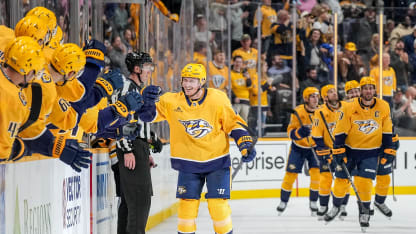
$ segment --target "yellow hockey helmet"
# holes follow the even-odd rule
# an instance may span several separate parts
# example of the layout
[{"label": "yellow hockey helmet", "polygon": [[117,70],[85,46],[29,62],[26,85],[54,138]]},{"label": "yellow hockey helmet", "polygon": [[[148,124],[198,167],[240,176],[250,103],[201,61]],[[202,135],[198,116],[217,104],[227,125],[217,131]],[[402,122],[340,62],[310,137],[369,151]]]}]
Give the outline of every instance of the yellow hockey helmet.
[{"label": "yellow hockey helmet", "polygon": [[71,43],[66,43],[55,50],[52,56],[51,63],[55,70],[59,72],[62,75],[67,75],[71,72],[75,72],[76,75],[83,70],[86,63],[86,58],[85,54],[79,46],[75,44]]},{"label": "yellow hockey helmet", "polygon": [[329,90],[334,89],[335,89],[335,86],[333,84],[329,84],[324,86],[321,88],[321,97],[323,98],[327,96]]},{"label": "yellow hockey helmet", "polygon": [[24,36],[28,36],[33,38],[42,46],[48,42],[49,42],[49,36],[50,36],[48,27],[45,25],[45,21],[35,16],[28,16],[23,18],[16,24],[15,31],[15,36],[17,37]]},{"label": "yellow hockey helmet", "polygon": [[35,16],[40,18],[44,20],[45,21],[47,26],[50,31],[51,35],[51,37],[55,36],[57,32],[57,23],[56,16],[54,12],[44,7],[39,6],[30,10],[26,15],[27,16]]},{"label": "yellow hockey helmet", "polygon": [[4,54],[6,64],[11,67],[21,75],[28,75],[33,69],[37,73],[44,68],[45,60],[42,50],[38,43],[32,38],[27,36],[20,37],[16,37],[14,40],[10,41],[6,47]]},{"label": "yellow hockey helmet", "polygon": [[181,72],[181,76],[182,78],[186,77],[191,78],[196,78],[200,80],[201,86],[203,86],[206,82],[206,71],[205,67],[202,64],[190,63],[183,68]]},{"label": "yellow hockey helmet", "polygon": [[345,89],[344,87],[345,93],[349,93],[347,92],[352,89],[357,88],[359,89],[360,88],[360,84],[355,80],[352,80],[345,83]]},{"label": "yellow hockey helmet", "polygon": [[372,85],[376,86],[376,82],[374,78],[367,76],[365,76],[361,78],[360,83],[360,87],[362,87],[366,85]]},{"label": "yellow hockey helmet", "polygon": [[309,96],[313,94],[318,94],[319,96],[319,90],[317,88],[313,87],[308,87],[306,88],[305,88],[303,92],[303,96],[304,100],[308,100]]},{"label": "yellow hockey helmet", "polygon": [[62,29],[58,26],[57,28],[57,32],[56,32],[55,36],[52,37],[48,45],[50,47],[54,49],[58,48],[59,46],[63,45],[63,39],[64,41]]},{"label": "yellow hockey helmet", "polygon": [[352,42],[348,42],[346,43],[344,48],[347,50],[352,51],[357,51],[356,44]]}]

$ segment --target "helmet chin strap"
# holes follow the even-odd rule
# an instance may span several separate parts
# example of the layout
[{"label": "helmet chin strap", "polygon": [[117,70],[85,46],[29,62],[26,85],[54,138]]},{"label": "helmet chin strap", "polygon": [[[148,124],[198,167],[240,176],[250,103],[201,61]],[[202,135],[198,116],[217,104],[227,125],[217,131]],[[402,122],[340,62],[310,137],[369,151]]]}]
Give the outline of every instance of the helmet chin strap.
[{"label": "helmet chin strap", "polygon": [[193,100],[192,97],[193,97],[202,89],[202,85],[200,85],[198,89],[191,95],[186,95],[184,88],[182,86],[182,90],[184,93],[189,99]]}]

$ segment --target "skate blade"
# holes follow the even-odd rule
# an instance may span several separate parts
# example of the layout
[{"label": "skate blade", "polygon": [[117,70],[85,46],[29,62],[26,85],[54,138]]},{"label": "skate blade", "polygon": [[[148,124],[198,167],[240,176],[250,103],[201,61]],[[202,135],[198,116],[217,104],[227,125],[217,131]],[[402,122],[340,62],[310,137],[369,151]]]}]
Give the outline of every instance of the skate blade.
[{"label": "skate blade", "polygon": [[364,233],[366,233],[366,231],[367,227],[361,227],[361,231]]},{"label": "skate blade", "polygon": [[316,217],[317,216],[317,212],[313,211],[312,210],[311,215],[312,217]]},{"label": "skate blade", "polygon": [[346,216],[339,216],[339,220],[344,221],[345,217]]},{"label": "skate blade", "polygon": [[278,212],[278,216],[281,216],[283,212],[279,211]]},{"label": "skate blade", "polygon": [[323,221],[324,219],[324,217],[322,216],[318,216],[318,221]]}]

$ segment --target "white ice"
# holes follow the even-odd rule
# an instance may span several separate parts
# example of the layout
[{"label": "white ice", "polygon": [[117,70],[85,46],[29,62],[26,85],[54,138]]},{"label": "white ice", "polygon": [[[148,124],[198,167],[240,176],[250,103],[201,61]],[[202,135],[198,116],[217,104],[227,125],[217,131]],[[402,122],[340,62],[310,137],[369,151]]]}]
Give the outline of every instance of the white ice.
[{"label": "white ice", "polygon": [[[311,217],[309,209],[309,200],[305,197],[292,197],[289,202],[288,206],[282,216],[278,216],[276,209],[280,198],[266,199],[257,199],[235,200],[230,201],[234,229],[233,234],[291,233],[306,234],[318,233],[343,234],[362,233],[358,221],[358,209],[355,196],[351,196],[347,207],[348,217],[343,221],[336,219],[326,225],[324,221],[317,221],[317,217]],[[389,220],[375,209],[375,214],[370,220],[370,226],[367,230],[367,233],[387,234],[402,233],[416,233],[416,196],[408,195],[396,195],[398,202],[394,202],[391,196],[388,196],[386,203],[393,211],[393,215],[391,220]],[[197,234],[212,234],[214,233],[206,202],[202,202],[199,211],[199,216],[197,219]],[[160,224],[149,231],[148,234],[168,234],[177,233],[176,228],[177,216],[172,216]]]}]

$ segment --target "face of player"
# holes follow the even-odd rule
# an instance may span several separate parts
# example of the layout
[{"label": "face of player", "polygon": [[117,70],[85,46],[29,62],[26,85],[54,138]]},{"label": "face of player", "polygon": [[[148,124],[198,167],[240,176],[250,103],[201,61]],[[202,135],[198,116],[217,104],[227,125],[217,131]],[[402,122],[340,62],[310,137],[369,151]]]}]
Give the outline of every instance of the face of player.
[{"label": "face of player", "polygon": [[199,97],[198,93],[202,93],[201,86],[199,79],[195,78],[183,77],[182,80],[182,87],[185,94],[187,96],[192,99],[198,99]]},{"label": "face of player", "polygon": [[141,66],[140,79],[142,83],[145,83],[150,79],[154,68],[152,64],[143,64],[142,68]]},{"label": "face of player", "polygon": [[356,88],[352,88],[354,89],[350,89],[347,94],[347,98],[350,99],[357,97],[361,96],[360,95],[360,89]]},{"label": "face of player", "polygon": [[336,104],[338,101],[338,95],[335,89],[330,89],[329,91],[328,89],[327,96],[328,102],[332,105],[336,105]]},{"label": "face of player", "polygon": [[374,85],[365,85],[361,87],[361,97],[362,97],[364,101],[371,101],[375,95],[376,91]]},{"label": "face of player", "polygon": [[318,106],[319,100],[319,94],[315,93],[313,94],[311,94],[308,99],[308,106],[310,109],[314,109]]}]

